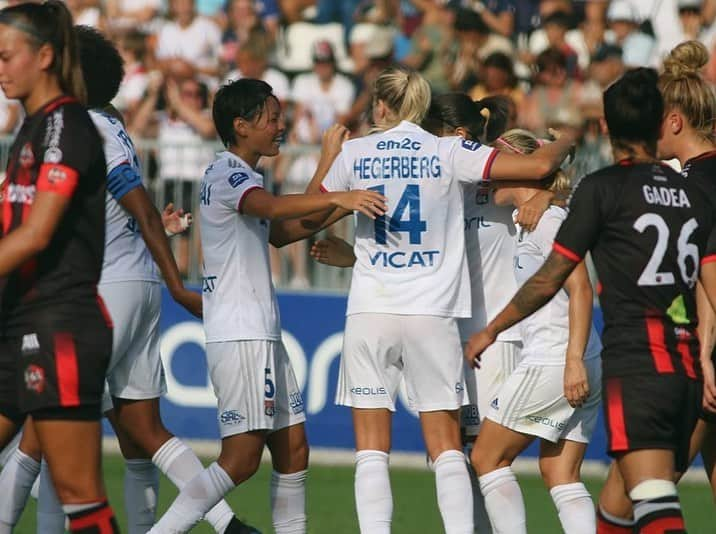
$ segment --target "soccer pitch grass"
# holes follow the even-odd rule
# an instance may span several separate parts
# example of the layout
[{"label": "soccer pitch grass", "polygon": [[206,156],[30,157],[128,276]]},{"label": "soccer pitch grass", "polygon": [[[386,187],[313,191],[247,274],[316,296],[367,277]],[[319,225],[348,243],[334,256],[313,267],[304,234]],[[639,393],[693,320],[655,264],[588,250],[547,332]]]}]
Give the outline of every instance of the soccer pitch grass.
[{"label": "soccer pitch grass", "polygon": [[[314,534],[343,534],[358,532],[354,509],[352,467],[319,465],[311,468],[307,491],[309,524],[308,532]],[[433,474],[426,469],[394,469],[390,470],[394,500],[393,532],[397,534],[442,533],[442,525],[437,507]],[[259,528],[266,534],[272,531],[268,496],[269,488],[270,466],[263,464],[257,474],[248,482],[228,495],[228,502],[239,517]],[[549,534],[561,532],[555,509],[548,493],[537,476],[519,476],[527,507],[528,529],[530,534]],[[701,484],[683,484],[679,488],[690,534],[712,534],[716,529],[713,522],[714,506],[708,486]],[[118,455],[107,455],[104,462],[105,478],[111,502],[119,519],[122,531],[126,532],[123,504],[123,462]],[[24,534],[35,533],[35,501],[31,498],[15,533]],[[175,487],[164,477],[161,482],[159,512],[165,511],[176,494]],[[597,496],[602,481],[592,479],[586,482],[592,495]],[[208,533],[214,532],[206,523],[202,523],[191,532]]]}]

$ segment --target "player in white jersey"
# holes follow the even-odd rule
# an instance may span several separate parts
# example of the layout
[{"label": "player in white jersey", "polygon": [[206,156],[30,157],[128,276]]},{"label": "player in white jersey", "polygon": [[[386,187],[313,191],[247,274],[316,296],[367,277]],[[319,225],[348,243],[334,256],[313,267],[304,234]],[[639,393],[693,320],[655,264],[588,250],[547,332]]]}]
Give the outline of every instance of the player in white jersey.
[{"label": "player in white jersey", "polygon": [[[272,457],[271,500],[274,530],[279,534],[306,532],[305,486],[308,451],[304,428],[305,415],[302,397],[281,338],[280,320],[269,267],[268,242],[280,246],[312,234],[320,228],[306,229],[309,220],[286,219],[312,215],[325,221],[336,208],[360,211],[371,219],[385,213],[384,196],[375,192],[361,191],[330,194],[273,196],[264,189],[263,177],[254,170],[261,156],[277,156],[285,127],[279,103],[268,84],[259,80],[240,79],[222,87],[215,97],[213,111],[214,123],[227,150],[219,154],[206,171],[201,187],[201,217],[204,276],[203,290],[207,361],[219,408],[218,415],[222,444],[220,457],[184,488],[166,513],[150,532],[155,533],[186,532],[227,492],[252,476],[258,467],[264,447],[268,445]],[[341,137],[325,143],[317,173],[324,174],[340,146]]]},{"label": "player in white jersey", "polygon": [[[580,467],[597,419],[601,390],[601,345],[591,321],[593,298],[586,267],[582,264],[567,280],[562,290],[538,312],[519,323],[523,345],[520,362],[491,402],[485,421],[473,449],[472,460],[478,476],[493,530],[497,534],[526,532],[524,504],[510,464],[535,438],[541,438],[540,467],[543,477],[557,508],[564,531],[568,534],[596,531],[596,524],[593,501],[580,479]],[[521,285],[540,268],[551,251],[554,238],[566,214],[566,210],[555,205],[544,214],[533,231],[517,228],[514,270],[516,281]],[[509,152],[527,154],[539,147],[539,141],[529,132],[511,129],[498,139],[496,145]],[[499,204],[519,206],[548,185],[545,181],[533,186],[498,188],[494,197]],[[563,172],[559,171],[549,181],[549,188],[554,192],[556,201],[565,201],[571,186]],[[481,361],[491,357],[483,354]]]},{"label": "player in white jersey", "polygon": [[356,442],[356,502],[361,532],[389,533],[393,506],[388,475],[391,417],[400,380],[404,377],[409,395],[420,414],[427,450],[434,463],[439,504],[446,532],[473,532],[472,502],[469,477],[461,449],[458,410],[463,403],[464,379],[457,319],[471,315],[471,299],[463,233],[463,201],[461,184],[499,178],[530,179],[549,174],[569,150],[571,142],[567,139],[532,156],[503,155],[474,141],[436,137],[416,125],[423,120],[430,104],[430,87],[419,74],[397,66],[383,72],[375,81],[373,115],[376,134],[346,142],[323,183],[324,191],[374,190],[386,194],[391,203],[391,213],[374,221],[359,216],[356,222],[355,263],[348,301],[347,317],[336,402],[352,407]]},{"label": "player in white jersey", "polygon": [[[125,503],[130,534],[145,533],[154,524],[159,478],[154,463],[180,488],[204,468],[192,450],[168,431],[162,423],[159,410],[159,398],[166,390],[159,350],[159,321],[161,289],[156,262],[173,297],[194,315],[201,315],[201,296],[184,288],[165,233],[165,225],[142,185],[141,168],[133,145],[116,111],[108,107],[123,77],[122,60],[114,46],[99,33],[87,27],[77,26],[76,31],[91,116],[103,140],[107,170],[105,257],[98,289],[113,320],[113,350],[107,376],[108,392],[101,408],[115,427],[126,462],[125,481]],[[38,510],[38,531],[49,534],[64,532],[64,518],[44,463]],[[234,515],[229,506],[223,501],[206,515],[217,533],[250,532]],[[39,448],[31,426],[26,426],[20,450],[39,459]],[[23,505],[32,482],[31,472],[14,470],[15,477],[21,475],[28,480],[16,480],[11,484],[24,493]],[[165,221],[175,230],[182,229],[177,213]],[[4,470],[0,481],[12,475]],[[0,520],[4,520],[4,507],[0,506]],[[14,521],[20,518],[16,508]]]}]

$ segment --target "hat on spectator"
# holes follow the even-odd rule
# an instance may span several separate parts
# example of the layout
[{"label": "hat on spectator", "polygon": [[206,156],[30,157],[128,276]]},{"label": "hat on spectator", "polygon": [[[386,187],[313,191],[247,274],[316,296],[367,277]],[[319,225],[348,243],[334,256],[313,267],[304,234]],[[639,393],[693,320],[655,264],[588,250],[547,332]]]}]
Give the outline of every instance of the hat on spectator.
[{"label": "hat on spectator", "polygon": [[312,48],[312,58],[314,62],[330,62],[335,63],[335,57],[334,50],[332,45],[329,41],[325,40],[319,40],[314,42]]},{"label": "hat on spectator", "polygon": [[622,59],[623,52],[621,47],[612,44],[602,43],[595,51],[591,58],[591,63],[605,61],[609,59],[615,58]]},{"label": "hat on spectator", "polygon": [[352,28],[349,40],[351,44],[359,44],[363,45],[365,55],[370,59],[379,59],[387,57],[392,54],[394,43],[394,31],[391,27],[367,23],[359,23]]},{"label": "hat on spectator", "polygon": [[623,21],[636,23],[640,23],[638,15],[630,2],[626,0],[613,0],[609,6],[606,16],[608,22]]},{"label": "hat on spectator", "polygon": [[703,0],[677,0],[677,7],[679,11],[688,10],[701,11],[703,4]]}]

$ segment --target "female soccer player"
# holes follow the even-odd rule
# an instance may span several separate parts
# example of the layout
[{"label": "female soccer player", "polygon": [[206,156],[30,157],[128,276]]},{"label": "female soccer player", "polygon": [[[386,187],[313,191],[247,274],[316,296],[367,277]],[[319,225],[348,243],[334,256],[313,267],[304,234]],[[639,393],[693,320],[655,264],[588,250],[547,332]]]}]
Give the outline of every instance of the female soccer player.
[{"label": "female soccer player", "polygon": [[376,134],[346,142],[322,185],[325,191],[374,190],[386,194],[391,201],[393,213],[372,221],[362,217],[357,218],[355,252],[356,260],[350,292],[336,403],[352,407],[357,450],[355,488],[359,523],[362,532],[381,533],[390,531],[392,503],[388,474],[391,416],[401,375],[405,378],[411,398],[419,412],[427,449],[435,467],[439,507],[447,533],[473,531],[472,503],[469,478],[461,448],[459,414],[464,392],[464,378],[457,318],[469,317],[471,310],[470,291],[463,233],[463,202],[460,184],[502,178],[535,179],[552,173],[569,150],[572,141],[564,139],[529,156],[505,154],[460,137],[438,138],[419,127],[430,106],[430,87],[416,72],[397,67],[385,70],[376,80],[373,113]]},{"label": "female soccer player", "polygon": [[[497,534],[527,532],[524,503],[519,487],[510,466],[514,460],[536,438],[541,438],[540,470],[557,508],[564,532],[568,534],[594,532],[596,525],[593,502],[580,477],[581,464],[596,423],[600,396],[601,362],[599,356],[601,346],[591,320],[593,302],[592,291],[586,268],[582,262],[567,279],[562,290],[543,309],[519,323],[522,342],[520,362],[492,400],[472,452],[472,463],[477,473],[493,530]],[[551,251],[555,235],[567,213],[564,208],[553,204],[542,217],[533,232],[517,227],[514,274],[519,286],[540,268]],[[519,206],[545,188],[553,191],[556,202],[564,202],[571,191],[570,181],[561,170],[545,180],[529,186],[498,188],[494,197],[497,204]],[[540,141],[527,131],[511,130],[502,135],[495,144],[503,151],[528,154],[540,147]],[[481,363],[491,356],[484,354]]]},{"label": "female soccer player", "polygon": [[657,73],[646,68],[629,71],[604,93],[605,115],[616,164],[584,178],[574,193],[568,214],[555,239],[553,250],[541,268],[519,290],[508,306],[483,330],[472,337],[466,349],[466,358],[478,358],[499,332],[537,311],[559,291],[563,284],[590,249],[601,283],[600,299],[605,318],[602,359],[602,388],[608,434],[608,453],[615,458],[634,508],[635,532],[686,532],[673,476],[687,465],[689,440],[698,416],[701,392],[694,286],[700,280],[712,305],[716,300],[716,235],[712,195],[704,185],[682,176],[655,160],[657,143],[663,124],[664,102],[657,86]]},{"label": "female soccer player", "polygon": [[[221,87],[215,98],[213,113],[215,125],[226,148],[206,170],[201,189],[201,222],[204,259],[204,321],[207,343],[207,361],[218,404],[222,449],[218,461],[188,483],[166,513],[150,532],[155,533],[186,532],[227,492],[252,476],[258,467],[265,444],[271,451],[274,470],[271,481],[271,499],[274,529],[278,534],[306,532],[305,486],[308,451],[304,428],[305,418],[302,397],[281,338],[280,324],[268,257],[268,241],[279,246],[309,234],[292,233],[282,220],[318,213],[329,215],[336,206],[349,211],[357,210],[370,219],[385,214],[384,195],[371,191],[274,197],[263,188],[263,177],[254,170],[261,156],[277,156],[285,127],[279,103],[268,84],[259,80],[242,79]],[[324,173],[340,147],[341,136],[328,137],[317,172]]]},{"label": "female soccer player", "polygon": [[[708,62],[709,54],[704,45],[696,41],[689,41],[679,45],[664,59],[664,70],[659,79],[659,86],[664,99],[664,125],[658,147],[660,159],[677,158],[682,166],[682,172],[687,178],[700,181],[707,187],[713,187],[716,174],[716,141],[713,134],[714,119],[716,115],[716,96],[710,83],[702,78],[701,69]],[[704,408],[692,436],[689,455],[691,460],[701,451],[705,469],[715,496],[716,494],[716,418],[714,414],[716,393],[713,388],[714,376],[712,356],[715,339],[714,334],[715,322],[714,313],[700,284],[696,288],[701,348],[700,359],[704,377]],[[614,464],[600,497],[598,533],[602,534],[615,533],[630,533],[633,526],[631,503],[624,489],[623,478]]]},{"label": "female soccer player", "polygon": [[7,96],[21,101],[27,117],[11,149],[6,181],[3,185],[2,236],[0,240],[0,274],[4,279],[0,317],[4,347],[1,354],[0,437],[5,442],[26,414],[31,418],[72,532],[118,532],[114,515],[107,501],[101,475],[101,400],[112,340],[111,323],[96,289],[103,261],[105,221],[105,160],[100,136],[83,106],[86,93],[79,65],[71,16],[62,1],[50,0],[42,4],[28,3],[0,9],[0,85]]},{"label": "female soccer player", "polygon": [[[159,321],[161,289],[157,265],[172,296],[194,315],[201,316],[201,295],[185,289],[170,249],[162,220],[142,184],[141,169],[133,144],[110,102],[115,96],[123,77],[122,59],[113,44],[97,31],[85,26],[76,26],[75,31],[90,115],[101,135],[107,164],[107,184],[105,254],[99,290],[114,323],[112,356],[108,370],[108,392],[101,408],[115,427],[126,463],[124,492],[130,533],[144,533],[154,524],[159,478],[151,460],[180,488],[204,468],[193,451],[164,427],[159,411],[159,398],[166,390],[159,348]],[[39,458],[41,451],[32,431],[27,425],[20,447],[0,476],[0,481],[10,492],[0,505],[0,523],[14,524],[18,520],[37,470],[19,468],[29,462],[28,456]],[[45,473],[42,478],[38,511],[38,531],[49,534],[64,532],[64,515],[52,495],[51,482]],[[236,532],[241,524],[226,503],[221,501],[206,517],[217,532]]]}]

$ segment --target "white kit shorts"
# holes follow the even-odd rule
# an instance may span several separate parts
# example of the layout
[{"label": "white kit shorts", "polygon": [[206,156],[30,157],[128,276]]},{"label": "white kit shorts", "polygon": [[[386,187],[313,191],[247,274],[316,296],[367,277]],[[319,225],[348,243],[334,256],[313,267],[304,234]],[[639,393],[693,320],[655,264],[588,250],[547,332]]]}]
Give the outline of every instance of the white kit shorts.
[{"label": "white kit shorts", "polygon": [[208,367],[215,394],[218,400],[218,422],[222,438],[255,430],[274,431],[305,422],[304,402],[290,360],[282,342],[267,340],[240,340],[242,341],[212,342],[206,344],[206,354]]},{"label": "white kit shorts", "polygon": [[456,319],[447,317],[364,313],[347,316],[336,398],[336,404],[358,408],[384,408],[394,412],[401,379],[405,379],[408,396],[413,408],[420,412],[458,409],[463,405],[464,387],[463,359]]}]

